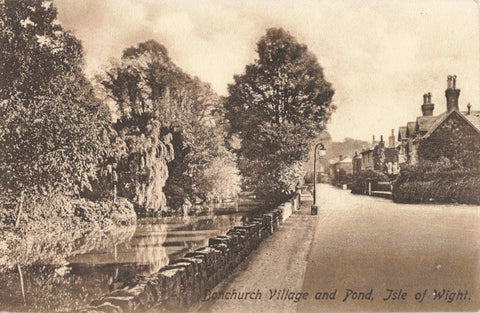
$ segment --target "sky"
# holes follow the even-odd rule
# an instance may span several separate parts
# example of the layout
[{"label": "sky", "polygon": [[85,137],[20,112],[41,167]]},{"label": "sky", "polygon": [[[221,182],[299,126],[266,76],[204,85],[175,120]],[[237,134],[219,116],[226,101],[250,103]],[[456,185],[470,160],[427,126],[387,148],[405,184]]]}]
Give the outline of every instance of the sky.
[{"label": "sky", "polygon": [[269,27],[282,27],[307,46],[317,57],[327,79],[335,89],[334,103],[338,108],[327,128],[335,141],[347,137],[366,140],[383,135],[388,137],[391,131],[420,116],[424,93],[431,92],[435,108],[434,115],[446,112],[446,102],[444,92],[448,75],[457,75],[457,86],[460,90],[460,110],[466,110],[467,103],[471,103],[474,110],[480,110],[480,13],[478,0],[251,0],[56,0],[60,22],[67,29],[72,30],[83,43],[86,54],[86,72],[91,75],[105,67],[112,58],[119,58],[123,49],[150,39],[156,40],[166,47],[172,60],[187,72],[209,83],[221,95],[227,95],[227,85],[233,82],[233,75],[244,73],[245,65],[254,62],[256,43]]}]

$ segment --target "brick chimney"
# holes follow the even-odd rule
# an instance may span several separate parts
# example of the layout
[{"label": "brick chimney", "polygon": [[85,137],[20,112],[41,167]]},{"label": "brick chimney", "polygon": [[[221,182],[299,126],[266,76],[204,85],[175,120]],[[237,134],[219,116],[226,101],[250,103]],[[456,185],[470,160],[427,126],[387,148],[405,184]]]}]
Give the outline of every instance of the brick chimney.
[{"label": "brick chimney", "polygon": [[395,147],[395,140],[394,129],[392,129],[391,132],[391,136],[389,136],[389,147],[391,147],[391,148]]},{"label": "brick chimney", "polygon": [[434,105],[435,104],[431,103],[431,94],[430,92],[423,95],[423,97],[424,101],[421,107],[423,116],[431,116],[433,115]]},{"label": "brick chimney", "polygon": [[458,100],[460,92],[460,90],[456,88],[456,75],[449,75],[447,81],[447,89],[445,90],[445,94],[447,102],[447,112],[451,112],[451,111],[455,110],[459,111]]}]

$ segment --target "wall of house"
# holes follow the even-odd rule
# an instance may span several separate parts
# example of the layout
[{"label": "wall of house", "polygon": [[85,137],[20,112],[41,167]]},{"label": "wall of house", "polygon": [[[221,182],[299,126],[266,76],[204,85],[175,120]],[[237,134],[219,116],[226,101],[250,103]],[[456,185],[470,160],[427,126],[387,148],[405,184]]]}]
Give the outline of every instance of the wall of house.
[{"label": "wall of house", "polygon": [[362,170],[364,170],[373,169],[374,165],[373,156],[373,150],[370,150],[363,153],[362,154]]},{"label": "wall of house", "polygon": [[454,112],[428,137],[421,140],[418,145],[417,154],[419,160],[426,160],[435,161],[442,157],[446,157],[451,160],[455,160],[460,162],[465,166],[478,166],[480,154],[480,134],[474,128],[455,112]]}]

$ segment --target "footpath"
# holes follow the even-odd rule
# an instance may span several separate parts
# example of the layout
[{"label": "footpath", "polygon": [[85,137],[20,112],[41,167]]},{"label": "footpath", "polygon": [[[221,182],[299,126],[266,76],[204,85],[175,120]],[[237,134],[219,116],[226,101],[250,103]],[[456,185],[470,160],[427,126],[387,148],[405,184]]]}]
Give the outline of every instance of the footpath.
[{"label": "footpath", "polygon": [[323,212],[319,211],[317,216],[310,216],[311,201],[303,203],[298,211],[291,215],[280,228],[277,232],[263,241],[259,248],[250,254],[244,262],[236,268],[232,275],[214,288],[203,300],[199,305],[192,309],[193,312],[295,312],[298,301],[286,295],[301,293],[308,256],[314,236],[317,220],[322,217]]}]

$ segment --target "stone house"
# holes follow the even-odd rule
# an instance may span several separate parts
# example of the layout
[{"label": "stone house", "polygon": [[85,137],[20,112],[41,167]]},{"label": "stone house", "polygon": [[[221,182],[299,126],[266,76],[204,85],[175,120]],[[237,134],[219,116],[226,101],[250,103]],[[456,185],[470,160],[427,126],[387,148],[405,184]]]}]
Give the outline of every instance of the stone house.
[{"label": "stone house", "polygon": [[[431,93],[424,94],[421,108],[422,112],[422,116],[417,117],[415,122],[408,122],[406,127],[400,127],[398,133],[399,146],[397,147],[399,154],[399,161],[401,166],[412,165],[417,163],[419,159],[434,161],[442,157],[450,159],[469,163],[480,161],[480,111],[471,111],[471,105],[467,104],[467,111],[460,111],[458,102],[460,90],[456,88],[456,76],[448,76],[447,83],[447,89],[445,90],[446,102],[446,112],[436,116],[433,115],[435,105],[431,101]],[[473,159],[468,162],[468,158]]]}]

